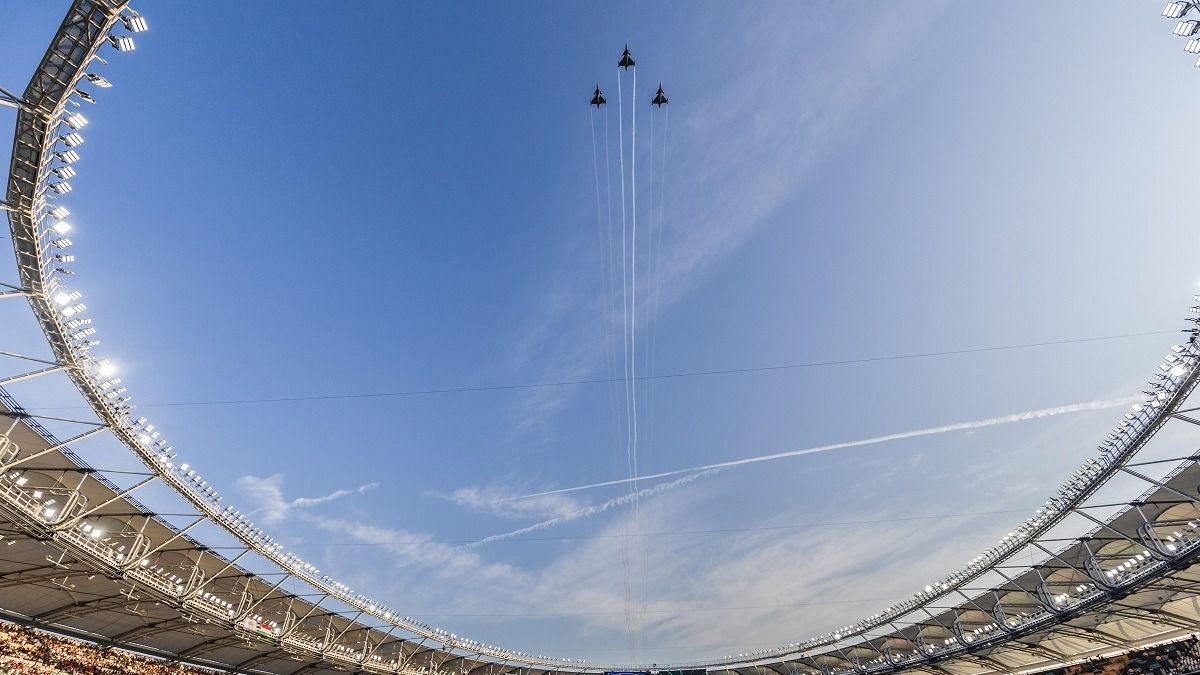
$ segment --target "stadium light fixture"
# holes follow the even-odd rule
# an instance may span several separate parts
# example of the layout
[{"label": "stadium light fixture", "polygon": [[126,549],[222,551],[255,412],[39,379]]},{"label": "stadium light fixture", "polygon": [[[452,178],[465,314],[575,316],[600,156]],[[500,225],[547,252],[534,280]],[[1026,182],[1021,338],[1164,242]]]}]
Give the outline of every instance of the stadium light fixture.
[{"label": "stadium light fixture", "polygon": [[134,51],[136,47],[133,39],[128,36],[109,36],[110,41],[119,52],[127,52]]},{"label": "stadium light fixture", "polygon": [[77,162],[80,158],[79,154],[72,150],[67,150],[55,153],[55,158],[65,164],[71,164]]},{"label": "stadium light fixture", "polygon": [[1169,18],[1181,18],[1192,6],[1190,2],[1182,1],[1171,1],[1173,2],[1168,2],[1162,14],[1162,16]]},{"label": "stadium light fixture", "polygon": [[121,20],[127,30],[137,33],[148,31],[148,22],[144,17],[136,12],[131,12],[131,14],[126,16],[122,16]]},{"label": "stadium light fixture", "polygon": [[1192,20],[1187,21],[1180,21],[1176,26],[1174,30],[1174,35],[1185,37],[1195,35],[1200,28],[1200,21]]},{"label": "stadium light fixture", "polygon": [[99,88],[112,88],[112,83],[102,76],[90,72],[85,74],[85,77],[90,83]]},{"label": "stadium light fixture", "polygon": [[56,183],[50,183],[49,188],[60,195],[69,193],[73,188],[68,181],[61,181]]},{"label": "stadium light fixture", "polygon": [[78,174],[75,169],[69,166],[57,167],[59,168],[52,169],[52,173],[63,179],[69,179]]},{"label": "stadium light fixture", "polygon": [[70,215],[70,211],[66,207],[60,206],[54,206],[49,210],[49,214],[53,217],[61,220],[61,219],[65,218]]},{"label": "stadium light fixture", "polygon": [[69,133],[59,137],[59,140],[63,142],[68,148],[72,148],[84,144],[84,139],[79,133]]},{"label": "stadium light fixture", "polygon": [[103,361],[98,365],[97,374],[104,379],[116,373],[116,367],[111,363],[107,361]]},{"label": "stadium light fixture", "polygon": [[89,123],[86,117],[80,113],[76,112],[64,117],[63,121],[75,131],[84,127]]}]

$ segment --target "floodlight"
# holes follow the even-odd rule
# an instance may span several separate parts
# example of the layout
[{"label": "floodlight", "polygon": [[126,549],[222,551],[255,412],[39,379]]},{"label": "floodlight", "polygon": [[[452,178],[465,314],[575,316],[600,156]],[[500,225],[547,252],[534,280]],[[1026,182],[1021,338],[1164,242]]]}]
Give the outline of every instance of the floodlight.
[{"label": "floodlight", "polygon": [[68,147],[75,147],[84,143],[83,137],[77,133],[69,133],[59,137],[59,139]]},{"label": "floodlight", "polygon": [[56,239],[51,242],[52,245],[57,248],[64,249],[70,247],[72,244],[71,240],[67,238],[59,238],[61,239]]},{"label": "floodlight", "polygon": [[59,262],[66,263],[74,262],[75,258],[73,255],[55,255],[54,259]]},{"label": "floodlight", "polygon": [[136,47],[133,39],[128,36],[109,36],[109,39],[116,49],[121,52],[127,52],[134,51]]},{"label": "floodlight", "polygon": [[63,120],[68,126],[75,130],[81,129],[87,125],[88,121],[86,117],[80,113],[76,112],[65,117]]},{"label": "floodlight", "polygon": [[62,206],[54,206],[49,210],[49,214],[53,217],[60,220],[65,218],[70,215],[70,211],[66,208]]},{"label": "floodlight", "polygon": [[52,172],[57,176],[64,179],[69,179],[78,174],[75,169],[69,166],[54,168]]},{"label": "floodlight", "polygon": [[116,367],[109,362],[105,361],[98,366],[97,373],[100,377],[108,377],[116,372]]},{"label": "floodlight", "polygon": [[78,291],[70,292],[62,291],[54,296],[54,301],[60,305],[67,305],[76,300],[80,299],[83,295]]},{"label": "floodlight", "polygon": [[72,190],[72,185],[65,181],[54,183],[50,183],[49,188],[60,195],[68,193]]},{"label": "floodlight", "polygon": [[95,104],[96,100],[88,93],[84,91],[76,89],[73,93],[79,96],[80,99],[91,104]]},{"label": "floodlight", "polygon": [[1200,21],[1191,20],[1187,21],[1179,21],[1173,32],[1175,35],[1184,37],[1194,35],[1200,28]]},{"label": "floodlight", "polygon": [[127,16],[122,16],[121,20],[128,31],[135,32],[144,32],[148,30],[148,23],[145,18],[136,12],[132,12]]},{"label": "floodlight", "polygon": [[86,73],[85,76],[89,82],[99,88],[112,88],[112,83],[105,78],[95,73]]},{"label": "floodlight", "polygon": [[71,164],[78,161],[81,157],[74,150],[66,150],[54,153],[56,158],[65,164]]},{"label": "floodlight", "polygon": [[1169,18],[1180,18],[1187,12],[1190,7],[1190,2],[1174,1],[1172,2],[1168,2],[1162,14],[1162,16]]},{"label": "floodlight", "polygon": [[1200,53],[1200,39],[1190,39],[1185,46],[1185,51],[1193,54]]}]

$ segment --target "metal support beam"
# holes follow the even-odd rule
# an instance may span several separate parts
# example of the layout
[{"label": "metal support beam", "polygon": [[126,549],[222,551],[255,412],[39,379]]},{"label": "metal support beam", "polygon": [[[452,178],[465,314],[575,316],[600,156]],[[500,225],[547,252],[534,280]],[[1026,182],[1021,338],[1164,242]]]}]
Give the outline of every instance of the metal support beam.
[{"label": "metal support beam", "polygon": [[[252,550],[247,548],[230,560],[217,572],[209,576],[205,582],[199,585],[189,593],[184,599],[193,597],[203,592],[205,587],[215,581],[221,578],[221,575],[236,565],[239,560]],[[244,575],[238,574],[239,577]]]},{"label": "metal support beam", "polygon": [[1127,467],[1121,467],[1120,470],[1121,471],[1165,490],[1173,493],[1182,498],[1195,503],[1196,498],[1178,490],[1159,481],[1132,470]]},{"label": "metal support beam", "polygon": [[[293,575],[289,572],[282,576],[282,578],[257,600],[252,604],[237,617],[238,623],[253,615],[256,609],[287,581]],[[288,597],[285,595],[280,595],[281,598]]]},{"label": "metal support beam", "polygon": [[[188,532],[208,519],[205,517],[201,516],[177,532],[171,537],[141,556],[141,558],[147,558],[158,553],[174,542],[186,536]],[[125,567],[130,568],[136,565],[140,564],[140,560],[133,560]]]},{"label": "metal support beam", "polygon": [[28,101],[0,86],[0,105],[20,109],[31,107]]},{"label": "metal support beam", "polygon": [[1181,410],[1171,414],[1170,416],[1176,419],[1200,426],[1200,420],[1198,420],[1189,416],[1181,414]]},{"label": "metal support beam", "polygon": [[15,375],[0,379],[0,386],[3,386],[14,383],[35,378],[40,376],[59,372],[64,370],[65,366],[58,365],[27,373]]},{"label": "metal support beam", "polygon": [[154,481],[159,479],[158,475],[154,474],[130,487],[119,492],[112,497],[104,501],[72,519],[69,523],[64,522],[59,529],[67,527],[95,513],[109,505],[123,499],[129,495]]},{"label": "metal support beam", "polygon": [[51,446],[27,456],[19,458],[0,467],[0,475],[15,467],[24,463],[43,456],[66,448],[73,444],[100,433],[107,430],[107,427],[101,426],[80,434],[60,443]]}]

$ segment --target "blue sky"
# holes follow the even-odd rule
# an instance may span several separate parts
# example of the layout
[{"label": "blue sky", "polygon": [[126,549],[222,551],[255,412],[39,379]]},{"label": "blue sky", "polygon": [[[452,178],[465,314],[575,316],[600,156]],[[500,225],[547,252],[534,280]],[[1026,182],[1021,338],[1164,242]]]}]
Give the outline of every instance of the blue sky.
[{"label": "blue sky", "polygon": [[[628,476],[623,390],[602,385],[276,403],[161,406],[168,403],[403,391],[605,378],[610,356],[620,363],[621,315],[607,313],[595,200],[588,98],[596,81],[606,91],[616,170],[616,58],[627,41],[638,60],[639,222],[646,237],[652,180],[662,187],[661,248],[639,254],[639,312],[638,368],[660,374],[861,358],[1176,329],[1200,278],[1186,184],[1200,83],[1156,4],[1015,3],[1003,7],[927,0],[889,3],[636,3],[419,6],[384,4],[141,4],[153,29],[103,71],[115,84],[94,108],[74,193],[78,279],[110,355],[149,417],[235,503],[334,575],[405,612],[464,635],[530,652],[621,661],[689,660],[791,642],[873,612],[973,556],[1044,499],[1112,424],[1116,410],[1073,414],[745,466],[691,479],[641,499],[636,524],[618,486],[514,503],[509,497]],[[657,472],[1136,393],[1174,337],[1157,335],[1028,349],[743,374],[657,380],[639,389],[639,473]],[[55,2],[6,4],[0,86],[22,89],[65,9]],[[46,352],[25,307],[0,306],[14,351]],[[13,388],[28,406],[79,406],[64,383],[48,380]],[[660,79],[671,97],[665,171],[649,163],[650,121],[661,144],[666,117],[646,105]],[[591,507],[586,516],[508,541],[476,546],[456,544],[505,533]],[[128,466],[118,450],[96,442],[97,466]]]}]

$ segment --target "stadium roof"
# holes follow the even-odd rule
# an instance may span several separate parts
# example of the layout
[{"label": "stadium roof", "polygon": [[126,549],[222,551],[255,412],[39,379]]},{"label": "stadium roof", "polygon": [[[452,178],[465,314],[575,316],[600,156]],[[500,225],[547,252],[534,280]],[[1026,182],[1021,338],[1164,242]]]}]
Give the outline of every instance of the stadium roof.
[{"label": "stadium roof", "polygon": [[[51,435],[7,393],[0,395],[0,414],[13,421],[0,439],[0,581],[0,608],[16,621],[231,670],[279,673],[334,671],[479,674],[599,671],[624,667],[525,654],[471,641],[408,619],[332,579],[290,553],[221,500],[198,474],[179,461],[145,418],[133,418],[103,360],[92,357],[90,335],[73,324],[83,308],[69,295],[62,301],[52,260],[54,194],[64,194],[61,145],[74,146],[69,98],[103,43],[129,52],[133,37],[112,32],[121,23],[132,33],[145,29],[146,22],[118,0],[76,0],[24,95],[8,102],[20,111],[6,201],[23,285],[6,293],[28,299],[58,359],[22,377],[65,372],[100,419],[93,429],[65,442]],[[1136,457],[1166,424],[1200,425],[1184,406],[1200,378],[1200,350],[1193,340],[1167,354],[1148,391],[1052,499],[993,548],[905,600],[849,626],[797,643],[711,662],[669,665],[743,674],[918,671],[967,674],[1039,669],[1190,633],[1200,621],[1194,562],[1200,551],[1200,470],[1193,455],[1144,466]],[[130,483],[89,467],[69,450],[72,443],[99,432],[113,435],[147,468]],[[135,500],[134,493],[148,484],[166,484],[192,511],[193,524],[179,528]],[[1135,479],[1145,490],[1120,502],[1096,503],[1097,490],[1116,475]],[[235,545],[217,548],[202,532],[231,538]],[[1023,551],[1037,556],[1033,565],[1015,562]],[[1076,529],[1063,534],[1068,518]]]}]

